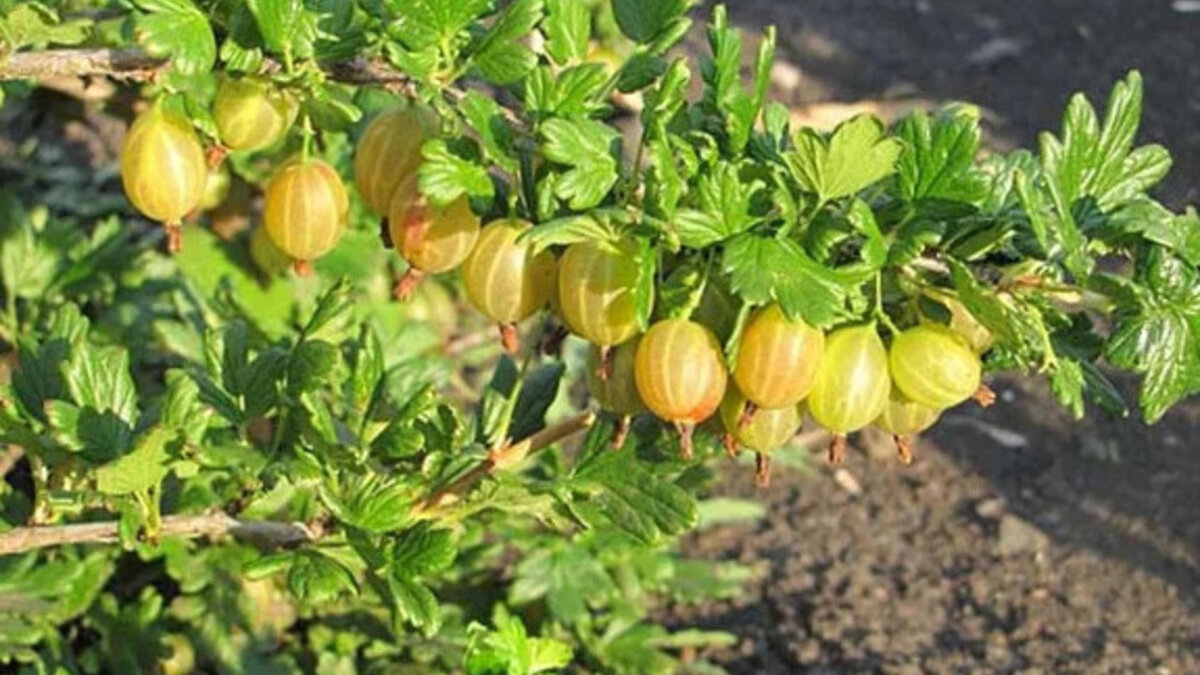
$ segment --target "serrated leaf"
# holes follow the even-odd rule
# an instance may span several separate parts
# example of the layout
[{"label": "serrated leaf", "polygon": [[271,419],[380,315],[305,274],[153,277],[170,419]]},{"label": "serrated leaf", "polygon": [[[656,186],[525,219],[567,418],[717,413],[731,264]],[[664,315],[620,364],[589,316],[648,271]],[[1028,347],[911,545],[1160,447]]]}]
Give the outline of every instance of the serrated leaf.
[{"label": "serrated leaf", "polygon": [[288,370],[288,391],[294,396],[317,389],[326,384],[325,379],[337,363],[340,351],[332,344],[319,340],[305,340],[297,346],[290,360]]},{"label": "serrated leaf", "polygon": [[399,529],[411,521],[413,497],[410,491],[403,483],[373,474],[363,477],[358,477],[335,488],[324,486],[320,492],[322,500],[338,520],[353,527],[372,533],[392,532]]},{"label": "serrated leaf", "polygon": [[688,0],[613,0],[613,12],[620,30],[628,37],[636,42],[647,43],[652,41],[675,19],[684,14],[690,4]]},{"label": "serrated leaf", "polygon": [[516,605],[523,605],[543,599],[556,620],[573,625],[588,617],[588,599],[601,597],[610,592],[613,586],[613,581],[598,559],[580,546],[553,546],[534,552],[523,560],[516,568],[516,577],[509,591],[509,602]]},{"label": "serrated leaf", "polygon": [[452,565],[457,552],[452,534],[446,529],[435,529],[427,525],[422,525],[402,532],[393,539],[389,549],[389,570],[392,575],[409,578],[414,578],[437,574],[447,569]]},{"label": "serrated leaf", "polygon": [[977,112],[963,107],[944,111],[933,117],[921,110],[904,119],[897,127],[896,136],[906,144],[898,163],[897,181],[900,192],[906,201],[915,204],[928,200],[975,205],[985,197],[987,188],[982,176],[972,167],[979,148],[981,136]]},{"label": "serrated leaf", "polygon": [[580,211],[592,208],[599,204],[614,186],[618,178],[618,166],[614,154],[614,145],[619,141],[619,133],[604,123],[586,119],[570,120],[556,118],[547,121],[542,128],[544,139],[543,151],[550,160],[573,168],[561,175],[554,192],[561,199],[568,200],[571,208]]},{"label": "serrated leaf", "polygon": [[136,34],[139,41],[151,55],[171,58],[172,66],[181,74],[187,76],[210,72],[215,62],[217,51],[215,38],[207,17],[191,0],[137,0],[136,4],[142,9],[151,13],[138,17],[136,24]]},{"label": "serrated leaf", "polygon": [[810,129],[803,129],[794,138],[796,149],[784,154],[784,160],[794,178],[804,190],[816,194],[822,203],[854,194],[893,173],[903,146],[895,139],[887,137],[885,126],[878,118],[868,115],[861,115],[839,125],[828,139]]},{"label": "serrated leaf", "polygon": [[630,452],[598,454],[578,470],[573,479],[576,488],[589,493],[586,502],[575,502],[575,509],[591,527],[612,528],[643,544],[656,543],[664,537],[681,533],[695,525],[697,518],[695,502],[689,493],[676,485],[654,475]]},{"label": "serrated leaf", "polygon": [[485,167],[481,165],[473,144],[466,142],[456,143],[453,150],[444,139],[434,139],[426,143],[423,149],[424,161],[419,170],[420,189],[435,205],[446,206],[465,195],[486,199],[494,196],[494,185]]},{"label": "serrated leaf", "polygon": [[591,15],[586,5],[576,0],[546,0],[547,17],[542,24],[542,30],[546,37],[546,51],[557,64],[564,65],[582,60],[586,57],[591,26]]},{"label": "serrated leaf", "polygon": [[441,625],[441,615],[439,603],[433,593],[423,584],[411,578],[392,576],[386,581],[397,632],[403,622],[407,622],[418,628],[426,635],[434,635]]},{"label": "serrated leaf", "polygon": [[346,591],[358,592],[358,587],[352,572],[340,561],[312,549],[306,549],[295,553],[288,576],[288,587],[293,595],[314,605],[319,605],[330,602]]},{"label": "serrated leaf", "polygon": [[489,81],[500,85],[509,84],[522,78],[537,64],[537,56],[520,40],[530,33],[542,18],[543,10],[543,0],[515,0],[501,12],[491,27],[473,48],[471,63]]},{"label": "serrated leaf", "polygon": [[62,21],[56,12],[39,2],[30,2],[23,4],[18,4],[9,11],[0,24],[0,32],[3,36],[7,51],[17,51],[23,47],[49,44],[64,45],[75,45],[84,41],[92,24],[92,20],[82,19]]},{"label": "serrated leaf", "polygon": [[535,254],[553,246],[563,246],[585,241],[610,242],[616,241],[616,235],[611,229],[603,225],[590,215],[570,216],[542,223],[522,234],[520,240],[529,242],[533,247]]},{"label": "serrated leaf", "polygon": [[307,8],[303,0],[247,0],[247,5],[254,17],[265,44],[269,51],[301,58],[311,57],[313,53],[313,46],[318,36],[318,15]]},{"label": "serrated leaf", "polygon": [[827,326],[845,315],[844,304],[846,293],[830,271],[808,257],[794,241],[746,233],[730,240],[725,250],[722,261],[723,268],[730,277],[731,289],[751,304],[759,305],[777,301],[789,317],[799,317],[810,325],[821,327]]},{"label": "serrated leaf", "polygon": [[476,133],[488,157],[509,171],[516,171],[517,163],[512,154],[512,132],[504,115],[503,108],[493,99],[472,90],[467,93],[460,102],[458,107]]},{"label": "serrated leaf", "polygon": [[106,494],[117,495],[139,493],[144,493],[157,486],[167,473],[166,461],[167,457],[166,446],[176,438],[176,432],[160,427],[155,427],[142,437],[131,452],[96,469],[97,489]]},{"label": "serrated leaf", "polygon": [[1137,287],[1136,305],[1119,309],[1117,322],[1105,350],[1106,357],[1116,366],[1133,370],[1144,375],[1140,400],[1144,419],[1149,423],[1157,421],[1175,403],[1200,390],[1200,277],[1196,269],[1159,249],[1151,253],[1138,272],[1138,279],[1145,287]]}]

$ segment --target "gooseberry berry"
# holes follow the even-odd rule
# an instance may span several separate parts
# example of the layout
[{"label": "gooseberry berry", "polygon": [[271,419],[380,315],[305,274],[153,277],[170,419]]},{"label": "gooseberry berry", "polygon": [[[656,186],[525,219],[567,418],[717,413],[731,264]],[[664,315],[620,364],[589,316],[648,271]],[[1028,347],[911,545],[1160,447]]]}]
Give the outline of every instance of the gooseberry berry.
[{"label": "gooseberry berry", "polygon": [[993,343],[994,337],[991,331],[987,328],[972,314],[960,300],[948,291],[944,291],[940,289],[925,290],[925,295],[946,307],[950,315],[949,324],[950,329],[962,336],[976,353],[982,354],[990,349]]},{"label": "gooseberry berry", "polygon": [[887,402],[891,386],[888,370],[888,353],[876,331],[876,326],[872,323],[841,328],[830,333],[826,339],[825,350],[812,388],[807,398],[807,407],[814,420],[834,434],[830,449],[830,461],[836,464],[841,461],[845,447],[845,435],[868,425],[879,416]]},{"label": "gooseberry berry", "polygon": [[552,253],[544,251],[534,255],[532,245],[517,238],[532,226],[526,221],[512,219],[491,222],[480,231],[476,244],[462,266],[462,277],[467,300],[486,316],[499,324],[503,343],[506,350],[514,354],[518,347],[515,325],[545,307],[553,291],[557,263]]},{"label": "gooseberry berry", "polygon": [[757,460],[756,481],[761,487],[769,484],[769,461],[766,454],[783,445],[794,436],[802,421],[802,407],[795,404],[779,408],[758,408],[748,422],[744,422],[748,411],[753,405],[737,387],[730,385],[718,410],[725,430],[726,450],[735,455],[739,444],[756,452]]},{"label": "gooseberry berry", "polygon": [[471,252],[480,233],[480,219],[472,211],[467,197],[463,196],[443,208],[434,206],[420,193],[416,174],[412,174],[398,185],[392,200],[387,219],[391,239],[398,252],[409,264],[409,269],[397,285],[395,295],[401,299],[408,299],[424,275],[447,272],[459,266]]},{"label": "gooseberry berry", "polygon": [[393,195],[402,181],[415,173],[422,160],[421,148],[425,141],[436,135],[439,129],[439,119],[431,109],[420,104],[388,109],[380,113],[371,121],[357,144],[354,165],[354,180],[364,201],[372,211],[382,216],[387,216]]},{"label": "gooseberry berry", "polygon": [[674,423],[680,433],[682,453],[686,459],[692,456],[692,435],[695,425],[709,418],[717,409],[725,393],[727,377],[721,346],[711,331],[699,324],[685,319],[676,318],[659,321],[652,326],[641,339],[636,351],[635,364],[635,379],[638,392],[645,405],[661,419]]},{"label": "gooseberry berry", "polygon": [[324,255],[338,243],[345,229],[348,206],[348,197],[341,179],[334,168],[322,160],[307,160],[299,159],[287,163],[272,177],[265,190],[263,210],[265,231],[279,250],[295,259],[297,274],[307,274],[310,268],[309,262]]},{"label": "gooseberry berry", "polygon": [[205,186],[198,208],[201,211],[210,211],[222,204],[230,192],[231,184],[231,177],[227,165],[221,164],[215,167],[210,167],[206,175]]},{"label": "gooseberry berry", "polygon": [[933,426],[940,416],[941,411],[913,401],[905,396],[893,383],[888,402],[879,416],[874,422],[874,426],[892,435],[895,440],[900,461],[908,465],[912,460],[912,455],[908,441],[908,437],[919,433]]},{"label": "gooseberry berry", "polygon": [[910,399],[925,406],[939,410],[951,407],[971,397],[980,388],[981,370],[980,359],[963,337],[941,324],[923,324],[904,331],[894,337],[889,353],[889,364],[891,376],[899,390]]},{"label": "gooseberry berry", "polygon": [[754,312],[743,332],[733,376],[739,388],[754,405],[763,408],[781,408],[793,406],[807,396],[812,387],[825,348],[825,338],[822,332],[797,319],[789,320],[776,303]]},{"label": "gooseberry berry", "polygon": [[204,193],[207,175],[203,149],[197,136],[188,121],[179,115],[166,111],[162,105],[156,104],[136,118],[126,135],[121,152],[121,173],[124,190],[132,205],[146,216],[166,224],[169,250],[177,252],[182,244],[179,228],[182,219],[199,205]]},{"label": "gooseberry berry", "polygon": [[[593,344],[589,350],[585,378],[588,391],[600,407],[618,417],[618,424],[612,440],[613,448],[622,447],[628,431],[631,417],[647,410],[637,391],[635,371],[636,352],[640,339],[636,336],[608,350]],[[602,365],[606,361],[608,366],[606,376],[602,377]]]},{"label": "gooseberry berry", "polygon": [[256,151],[272,146],[281,140],[294,122],[299,108],[297,101],[287,93],[274,87],[270,82],[259,78],[250,76],[238,78],[224,78],[220,84],[213,105],[213,114],[220,134],[221,142],[230,149],[238,151]]},{"label": "gooseberry berry", "polygon": [[[605,349],[622,343],[639,332],[635,292],[640,270],[637,244],[631,240],[623,240],[617,243],[586,241],[570,245],[561,258],[558,277],[558,306],[560,314],[568,327],[583,338]],[[602,359],[601,374],[607,372]]]}]

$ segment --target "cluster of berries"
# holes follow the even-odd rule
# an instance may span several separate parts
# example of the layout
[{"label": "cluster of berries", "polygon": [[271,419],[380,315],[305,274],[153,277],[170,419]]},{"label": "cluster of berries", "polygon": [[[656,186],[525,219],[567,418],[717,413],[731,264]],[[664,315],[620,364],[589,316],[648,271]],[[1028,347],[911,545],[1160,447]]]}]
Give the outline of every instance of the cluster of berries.
[{"label": "cluster of berries", "polygon": [[[735,358],[729,363],[716,333],[728,332],[699,310],[691,319],[666,317],[640,332],[636,294],[640,270],[637,246],[632,240],[577,242],[557,255],[551,250],[537,251],[524,235],[533,225],[511,217],[483,225],[465,195],[445,207],[432,204],[418,189],[422,144],[439,133],[438,115],[419,104],[385,110],[371,121],[358,143],[354,164],[355,184],[368,208],[386,219],[387,238],[409,266],[396,288],[397,297],[408,299],[425,276],[460,269],[466,299],[499,327],[503,344],[511,353],[518,349],[517,324],[549,307],[568,330],[593,344],[587,386],[598,405],[622,418],[617,444],[631,416],[648,411],[679,429],[684,456],[691,456],[693,431],[702,423],[719,420],[730,453],[743,446],[759,454],[759,481],[767,481],[767,453],[789,441],[801,424],[805,412],[834,435],[829,459],[841,462],[847,434],[873,425],[896,437],[901,461],[912,461],[906,438],[933,426],[942,411],[973,397],[990,404],[990,393],[981,384],[980,353],[989,347],[967,315],[957,317],[963,326],[924,323],[895,334],[887,347],[873,322],[841,327],[826,334],[798,319],[788,318],[777,304],[757,309],[745,326]],[[207,171],[204,150],[188,122],[156,105],[134,121],[122,154],[122,175],[129,199],[140,210],[177,233],[179,221],[201,203]],[[284,164],[265,186],[262,229],[268,241],[255,238],[251,245],[272,246],[293,259],[298,273],[337,244],[346,226],[347,192],[335,169],[319,159],[297,158]],[[252,79],[223,82],[214,111],[225,148],[254,151],[277,143],[293,123],[297,108],[291,99]],[[954,310],[954,298],[938,298]]]}]

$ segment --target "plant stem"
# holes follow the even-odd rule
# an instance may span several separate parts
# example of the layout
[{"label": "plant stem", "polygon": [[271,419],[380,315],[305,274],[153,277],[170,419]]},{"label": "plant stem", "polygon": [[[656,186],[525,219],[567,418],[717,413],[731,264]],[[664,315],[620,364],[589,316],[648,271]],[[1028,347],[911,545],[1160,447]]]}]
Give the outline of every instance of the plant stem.
[{"label": "plant stem", "polygon": [[[184,538],[213,537],[228,535],[269,548],[293,546],[318,539],[319,535],[302,524],[272,521],[240,521],[222,512],[200,515],[174,515],[163,518],[159,532],[160,537],[180,537]],[[0,556],[17,554],[43,548],[69,544],[94,543],[110,544],[119,542],[118,521],[101,522],[50,526],[19,527],[0,534]]]},{"label": "plant stem", "polygon": [[576,416],[542,430],[515,444],[509,444],[489,452],[487,458],[448,485],[436,491],[414,509],[414,513],[420,517],[431,517],[441,508],[456,502],[464,495],[479,481],[497,471],[511,468],[530,456],[562,440],[591,427],[594,423],[596,418],[594,413],[588,412]]},{"label": "plant stem", "polygon": [[901,332],[883,308],[882,297],[882,272],[877,272],[875,276],[875,303],[874,314],[884,325],[893,336],[897,335]]}]

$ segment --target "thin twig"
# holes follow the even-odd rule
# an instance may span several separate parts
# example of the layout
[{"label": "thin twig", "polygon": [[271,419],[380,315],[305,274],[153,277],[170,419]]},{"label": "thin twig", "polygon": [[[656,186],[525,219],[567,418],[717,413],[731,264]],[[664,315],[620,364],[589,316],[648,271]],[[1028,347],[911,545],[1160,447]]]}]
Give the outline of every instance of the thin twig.
[{"label": "thin twig", "polygon": [[[240,521],[222,512],[208,514],[167,516],[162,522],[158,536],[189,538],[231,536],[267,548],[289,547],[317,539],[318,535],[301,524],[275,521]],[[106,544],[119,542],[118,525],[116,521],[50,526],[21,527],[0,533],[0,556],[15,554],[42,548],[69,544],[98,543]]]},{"label": "thin twig", "polygon": [[595,413],[587,412],[574,417],[535,433],[524,440],[514,444],[510,444],[489,452],[488,457],[453,482],[430,495],[417,509],[417,513],[428,513],[454,502],[462,496],[476,483],[496,471],[508,469],[518,464],[531,455],[562,440],[591,427],[595,423]]}]

